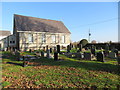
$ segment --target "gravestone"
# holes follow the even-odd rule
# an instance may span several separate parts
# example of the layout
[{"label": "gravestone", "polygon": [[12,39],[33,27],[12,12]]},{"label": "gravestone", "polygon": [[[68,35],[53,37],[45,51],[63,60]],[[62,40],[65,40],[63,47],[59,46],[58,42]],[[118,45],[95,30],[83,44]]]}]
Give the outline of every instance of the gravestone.
[{"label": "gravestone", "polygon": [[45,52],[41,51],[41,57],[44,57],[44,53]]},{"label": "gravestone", "polygon": [[20,58],[20,52],[18,51],[15,52],[16,60],[18,60],[19,62]]},{"label": "gravestone", "polygon": [[54,52],[57,52],[56,47],[54,47]]},{"label": "gravestone", "polygon": [[98,52],[97,55],[97,61],[104,62],[104,54],[102,52]]},{"label": "gravestone", "polygon": [[117,59],[118,65],[120,65],[120,56],[118,56]]},{"label": "gravestone", "polygon": [[105,51],[109,51],[109,44],[106,44],[105,49]]},{"label": "gravestone", "polygon": [[88,53],[84,52],[84,59],[87,60],[91,60],[92,56],[91,58],[91,53]]},{"label": "gravestone", "polygon": [[46,51],[48,51],[48,45],[46,45]]},{"label": "gravestone", "polygon": [[50,50],[47,50],[47,58],[50,58]]},{"label": "gravestone", "polygon": [[110,52],[108,56],[110,58],[117,58],[117,56],[115,52]]},{"label": "gravestone", "polygon": [[57,45],[57,52],[60,53],[60,45]]},{"label": "gravestone", "polygon": [[29,62],[27,57],[23,56],[23,67],[24,67],[28,66]]},{"label": "gravestone", "polygon": [[95,50],[96,52],[95,48],[93,48],[92,47],[91,52],[95,57]]},{"label": "gravestone", "polygon": [[116,54],[117,57],[118,55],[118,49],[115,49],[114,51]]},{"label": "gravestone", "polygon": [[50,48],[50,53],[52,53],[52,48]]},{"label": "gravestone", "polygon": [[43,47],[43,51],[45,52],[45,47]]},{"label": "gravestone", "polygon": [[32,51],[33,50],[29,49],[29,52],[32,53]]},{"label": "gravestone", "polygon": [[82,44],[79,44],[79,50],[82,51]]},{"label": "gravestone", "polygon": [[82,54],[80,53],[76,53],[75,56],[76,58],[81,59],[82,58]]},{"label": "gravestone", "polygon": [[67,52],[70,52],[70,46],[68,44],[67,48]]},{"label": "gravestone", "polygon": [[54,61],[57,61],[58,59],[58,53],[56,51],[54,54]]}]

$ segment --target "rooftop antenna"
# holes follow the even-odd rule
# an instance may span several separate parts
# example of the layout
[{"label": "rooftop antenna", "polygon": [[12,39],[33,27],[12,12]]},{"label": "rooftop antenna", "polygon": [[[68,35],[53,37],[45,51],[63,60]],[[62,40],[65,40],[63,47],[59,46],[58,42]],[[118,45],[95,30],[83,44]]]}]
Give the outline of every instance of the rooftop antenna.
[{"label": "rooftop antenna", "polygon": [[90,28],[89,30],[88,33],[89,31],[88,36],[88,41],[90,44],[90,35],[91,37]]}]

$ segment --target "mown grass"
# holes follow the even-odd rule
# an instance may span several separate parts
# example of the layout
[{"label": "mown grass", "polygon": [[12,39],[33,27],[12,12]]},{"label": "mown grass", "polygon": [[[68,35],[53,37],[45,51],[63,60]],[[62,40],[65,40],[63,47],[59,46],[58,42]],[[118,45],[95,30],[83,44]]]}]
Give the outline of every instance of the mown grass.
[{"label": "mown grass", "polygon": [[[8,52],[4,52],[3,54],[11,57],[5,57],[3,58],[3,62],[2,69],[3,67],[2,74],[3,76],[2,85],[7,88],[7,87],[12,88],[12,87],[17,88],[90,88],[90,87],[95,85],[98,88],[116,88],[117,85],[120,85],[119,79],[120,77],[120,66],[117,65],[117,61],[115,59],[111,60],[107,60],[106,62],[90,61],[84,60],[78,60],[71,58],[69,58],[63,55],[60,55],[60,61],[54,61],[53,59],[43,58],[41,58],[30,62],[39,63],[38,65],[31,65],[27,67],[23,67],[21,66],[23,62],[21,61],[16,61],[14,57]],[[26,53],[29,54],[29,52]]]}]

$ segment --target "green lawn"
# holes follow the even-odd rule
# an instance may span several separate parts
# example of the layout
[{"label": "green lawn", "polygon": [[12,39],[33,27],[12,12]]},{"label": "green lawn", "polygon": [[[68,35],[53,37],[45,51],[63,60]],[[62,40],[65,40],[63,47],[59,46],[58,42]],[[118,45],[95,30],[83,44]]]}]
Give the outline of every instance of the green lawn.
[{"label": "green lawn", "polygon": [[[5,55],[7,56],[3,58],[2,63],[2,86],[5,88],[47,88],[89,88],[92,86],[97,86],[97,88],[116,88],[117,85],[120,85],[120,80],[119,82],[120,76],[119,77],[120,71],[120,66],[117,65],[117,61],[113,59],[114,60],[106,60],[106,62],[91,61],[83,60],[78,60],[65,57],[67,56],[60,55],[60,59],[63,59],[59,61],[55,61],[52,59],[42,58],[32,61],[30,61],[30,65],[27,67],[23,67],[21,66],[23,62],[21,61],[16,61],[14,56],[12,55],[8,52],[3,52],[4,56]],[[29,54],[29,52],[26,53]]]}]

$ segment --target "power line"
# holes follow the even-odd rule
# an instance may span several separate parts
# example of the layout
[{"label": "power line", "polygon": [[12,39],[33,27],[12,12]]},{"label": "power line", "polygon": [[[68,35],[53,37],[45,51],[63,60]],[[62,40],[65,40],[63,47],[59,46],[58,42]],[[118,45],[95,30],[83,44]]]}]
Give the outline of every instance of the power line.
[{"label": "power line", "polygon": [[70,27],[73,28],[77,28],[87,26],[92,25],[99,24],[112,21],[115,20],[116,20],[120,19],[120,18],[111,18],[113,19],[103,20],[105,21],[100,21],[93,23],[88,24],[80,25],[77,27]]}]

